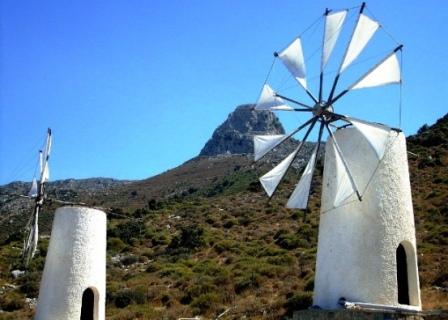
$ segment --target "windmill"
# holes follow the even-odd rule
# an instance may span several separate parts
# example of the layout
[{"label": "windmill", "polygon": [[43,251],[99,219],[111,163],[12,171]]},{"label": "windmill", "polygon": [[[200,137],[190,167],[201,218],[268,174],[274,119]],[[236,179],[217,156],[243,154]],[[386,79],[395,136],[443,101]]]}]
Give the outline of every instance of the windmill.
[{"label": "windmill", "polygon": [[305,130],[304,137],[297,147],[275,167],[259,179],[269,198],[273,196],[283,178],[314,128],[318,127],[318,141],[298,182],[287,203],[287,208],[307,208],[313,173],[324,133],[328,134],[325,152],[313,299],[313,305],[323,309],[352,308],[417,311],[421,310],[415,229],[405,136],[401,131],[388,126],[363,120],[336,112],[343,97],[355,90],[392,84],[401,84],[400,64],[397,55],[402,49],[401,43],[391,49],[373,66],[338,93],[337,86],[380,27],[379,23],[365,14],[366,6],[364,2],[359,8],[353,30],[335,75],[330,83],[328,96],[324,98],[324,78],[329,78],[325,68],[346,20],[348,10],[336,11],[325,10],[324,16],[324,32],[320,65],[319,83],[317,95],[313,95],[308,87],[301,38],[297,38],[283,50],[274,54],[275,60],[279,58],[305,94],[312,102],[308,104],[276,92],[265,83],[255,109],[262,110],[296,112],[309,114],[310,118],[289,134],[254,136],[254,152],[256,162],[300,131]]},{"label": "windmill", "polygon": [[31,188],[27,197],[35,199],[35,203],[33,211],[26,226],[26,237],[24,243],[22,256],[26,266],[27,266],[34,255],[37,247],[38,235],[38,216],[46,199],[45,188],[49,178],[49,162],[52,140],[52,133],[50,128],[48,128],[44,149],[39,151],[39,182],[34,177],[33,179]]},{"label": "windmill", "polygon": [[323,15],[324,23],[324,30],[320,68],[318,94],[313,94],[307,84],[305,61],[301,37],[296,38],[282,51],[274,53],[275,60],[279,59],[299,85],[312,103],[308,103],[291,98],[274,91],[268,84],[264,84],[255,109],[260,110],[283,111],[304,113],[309,115],[309,119],[290,133],[283,135],[254,135],[254,149],[255,161],[259,160],[271,151],[288,140],[301,131],[305,130],[304,137],[297,147],[275,167],[260,178],[261,183],[268,196],[272,197],[313,130],[318,127],[318,136],[317,143],[311,155],[299,181],[287,202],[287,207],[304,209],[307,207],[313,174],[324,133],[328,134],[335,152],[337,165],[343,173],[342,182],[334,198],[333,206],[338,207],[353,195],[361,202],[363,194],[356,177],[349,166],[334,134],[334,130],[350,126],[367,141],[376,154],[378,163],[383,157],[386,150],[389,133],[394,130],[399,131],[388,126],[363,120],[336,112],[340,106],[340,102],[344,96],[354,90],[401,83],[400,65],[397,53],[401,52],[403,46],[400,44],[389,50],[385,56],[350,85],[341,91],[337,91],[339,80],[358,57],[380,27],[379,23],[365,14],[366,5],[362,2],[357,15],[357,19],[338,69],[332,81],[328,96],[324,96],[324,82],[326,78],[325,69],[342,30],[349,10],[333,11],[327,9]]}]

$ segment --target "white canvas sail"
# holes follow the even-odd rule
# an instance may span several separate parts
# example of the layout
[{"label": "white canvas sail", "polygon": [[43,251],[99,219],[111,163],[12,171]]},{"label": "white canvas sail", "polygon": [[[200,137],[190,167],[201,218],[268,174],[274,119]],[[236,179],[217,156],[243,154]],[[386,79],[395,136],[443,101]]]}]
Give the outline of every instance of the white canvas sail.
[{"label": "white canvas sail", "polygon": [[355,120],[349,118],[350,123],[365,137],[369,144],[375,152],[379,160],[383,158],[385,151],[387,147],[388,140],[389,138],[390,128],[383,126],[379,126],[367,124],[359,121]]},{"label": "white canvas sail", "polygon": [[38,217],[39,209],[37,206],[36,208],[27,224],[26,228],[27,232],[27,237],[24,243],[23,253],[23,257],[26,265],[28,265],[30,261],[33,257],[35,253],[37,248],[38,236]]},{"label": "white canvas sail", "polygon": [[313,174],[314,171],[318,147],[316,146],[310,158],[306,167],[303,172],[302,176],[287,203],[287,208],[306,209],[308,202],[310,191]]},{"label": "white canvas sail", "polygon": [[325,26],[323,47],[321,67],[321,70],[323,70],[328,61],[329,58],[334,48],[341,31],[343,25],[347,14],[347,9],[342,11],[336,12],[326,15],[325,22]]},{"label": "white canvas sail", "polygon": [[364,14],[360,14],[359,18],[350,42],[348,47],[342,64],[339,73],[341,73],[357,58],[369,41],[380,26],[378,22],[371,19]]},{"label": "white canvas sail", "polygon": [[336,171],[337,191],[334,200],[333,206],[338,207],[354,193],[355,191],[350,180],[348,173],[345,167],[342,159],[333,140],[332,146],[336,161]]},{"label": "white canvas sail", "polygon": [[255,107],[256,110],[281,110],[290,111],[294,109],[288,105],[279,97],[275,96],[275,93],[269,85],[265,84],[263,87],[262,91]]},{"label": "white canvas sail", "polygon": [[41,150],[39,152],[39,169],[40,177],[41,179],[44,169],[44,165],[43,154]]},{"label": "white canvas sail", "polygon": [[42,170],[42,174],[41,183],[43,183],[48,182],[50,175],[49,166],[48,162],[46,162],[44,168],[43,172]]},{"label": "white canvas sail", "polygon": [[302,86],[306,89],[307,88],[305,63],[302,46],[300,38],[297,38],[286,48],[277,55],[292,75],[299,83]]},{"label": "white canvas sail", "polygon": [[32,184],[30,190],[28,194],[29,197],[37,197],[38,191],[37,182],[35,178],[33,178]]},{"label": "white canvas sail", "polygon": [[49,128],[47,136],[46,143],[43,153],[41,151],[41,161],[40,159],[41,165],[41,183],[46,183],[49,179],[50,174],[49,170],[49,166],[48,162],[51,150],[52,141],[51,136],[51,131]]},{"label": "white canvas sail", "polygon": [[296,149],[275,167],[270,171],[264,175],[259,179],[264,189],[270,198],[290,166],[295,157],[300,149],[300,145]]},{"label": "white canvas sail", "polygon": [[255,161],[257,161],[261,158],[267,153],[274,148],[281,142],[285,139],[286,135],[255,135],[253,139],[254,143],[254,155]]},{"label": "white canvas sail", "polygon": [[374,87],[383,85],[400,83],[401,79],[399,62],[397,57],[395,53],[394,53],[377,65],[352,85],[349,89],[359,89],[363,88]]}]

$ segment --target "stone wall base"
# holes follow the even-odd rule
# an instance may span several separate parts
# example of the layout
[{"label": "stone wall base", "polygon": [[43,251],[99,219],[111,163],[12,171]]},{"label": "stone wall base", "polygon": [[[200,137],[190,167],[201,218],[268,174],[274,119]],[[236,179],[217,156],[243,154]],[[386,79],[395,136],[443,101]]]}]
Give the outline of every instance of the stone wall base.
[{"label": "stone wall base", "polygon": [[417,312],[402,312],[404,311],[396,312],[392,311],[348,310],[302,310],[294,312],[293,316],[291,320],[325,320],[329,319],[334,320],[435,320],[437,319],[448,320],[448,310],[423,311]]}]

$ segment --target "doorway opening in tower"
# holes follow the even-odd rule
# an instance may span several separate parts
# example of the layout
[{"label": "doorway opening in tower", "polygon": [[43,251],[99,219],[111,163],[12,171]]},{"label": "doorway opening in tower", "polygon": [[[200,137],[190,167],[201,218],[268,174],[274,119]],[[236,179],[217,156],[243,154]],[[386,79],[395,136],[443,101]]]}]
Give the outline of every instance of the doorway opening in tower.
[{"label": "doorway opening in tower", "polygon": [[82,298],[81,315],[80,319],[83,320],[93,320],[95,319],[94,315],[95,309],[95,293],[93,289],[91,288],[87,288],[83,293]]},{"label": "doorway opening in tower", "polygon": [[408,275],[407,260],[406,251],[403,245],[400,243],[396,251],[397,278],[398,294],[398,303],[403,304],[410,305],[409,294]]}]

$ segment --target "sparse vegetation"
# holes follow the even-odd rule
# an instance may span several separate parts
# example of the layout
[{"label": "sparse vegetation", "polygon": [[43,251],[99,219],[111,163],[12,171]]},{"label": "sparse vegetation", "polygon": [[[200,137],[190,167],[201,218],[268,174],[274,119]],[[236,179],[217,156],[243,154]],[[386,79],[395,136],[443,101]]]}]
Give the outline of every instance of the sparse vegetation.
[{"label": "sparse vegetation", "polygon": [[[257,174],[246,156],[235,156],[222,159],[194,159],[177,169],[155,178],[152,182],[142,181],[124,185],[105,194],[98,193],[88,197],[79,192],[80,201],[94,201],[108,208],[107,314],[107,319],[174,319],[199,315],[203,318],[213,318],[230,307],[226,319],[261,319],[265,318],[280,319],[295,310],[310,307],[313,288],[321,185],[319,173],[313,188],[309,211],[290,211],[283,206],[295,182],[297,173],[292,170],[274,198],[268,202],[256,181]],[[425,308],[448,308],[448,275],[448,204],[448,115],[434,126],[422,128],[419,135],[409,138],[408,142],[410,169],[417,234],[422,300]],[[1,225],[7,236],[0,249],[0,306],[6,319],[29,319],[33,312],[24,299],[36,297],[49,239],[41,239],[38,253],[33,260],[29,273],[16,279],[11,276],[11,270],[20,269],[21,236],[15,227]],[[43,213],[43,235],[48,233],[55,204]]]}]

